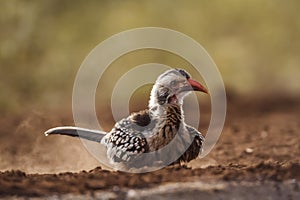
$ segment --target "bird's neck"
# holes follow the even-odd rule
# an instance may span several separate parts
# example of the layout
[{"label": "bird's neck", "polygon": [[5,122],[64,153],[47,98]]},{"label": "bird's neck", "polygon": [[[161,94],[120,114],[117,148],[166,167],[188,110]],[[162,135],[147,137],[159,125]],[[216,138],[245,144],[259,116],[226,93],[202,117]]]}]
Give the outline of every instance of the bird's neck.
[{"label": "bird's neck", "polygon": [[150,116],[155,119],[159,119],[159,121],[166,121],[171,120],[175,123],[179,123],[179,124],[184,121],[184,117],[182,107],[182,105],[173,103],[169,104],[160,105],[158,104],[154,106],[149,106]]},{"label": "bird's neck", "polygon": [[167,102],[160,104],[158,99],[157,92],[157,85],[154,85],[154,86],[151,92],[148,108],[149,108],[150,114],[153,118],[158,119],[164,119],[168,118],[170,113],[172,114],[172,111],[176,112],[176,116],[183,121],[183,115],[182,104],[183,104],[182,100],[174,102],[169,103]]}]

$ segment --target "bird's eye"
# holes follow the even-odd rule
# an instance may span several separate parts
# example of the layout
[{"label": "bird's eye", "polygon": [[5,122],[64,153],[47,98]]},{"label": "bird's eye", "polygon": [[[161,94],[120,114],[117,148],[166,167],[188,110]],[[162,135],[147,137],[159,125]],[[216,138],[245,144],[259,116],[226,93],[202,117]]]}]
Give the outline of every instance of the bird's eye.
[{"label": "bird's eye", "polygon": [[176,86],[177,84],[178,83],[174,80],[172,81],[171,81],[170,85],[172,86]]}]

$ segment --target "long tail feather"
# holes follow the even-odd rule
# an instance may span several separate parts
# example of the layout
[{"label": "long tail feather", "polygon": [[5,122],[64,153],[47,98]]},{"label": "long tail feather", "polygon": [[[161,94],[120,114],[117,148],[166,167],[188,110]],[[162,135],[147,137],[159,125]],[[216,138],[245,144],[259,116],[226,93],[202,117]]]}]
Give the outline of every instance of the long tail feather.
[{"label": "long tail feather", "polygon": [[106,132],[96,130],[92,130],[83,128],[75,127],[70,127],[66,126],[64,127],[58,127],[47,130],[44,134],[47,136],[56,134],[65,135],[73,137],[77,137],[86,139],[92,141],[98,142],[100,143],[102,138],[105,136]]}]

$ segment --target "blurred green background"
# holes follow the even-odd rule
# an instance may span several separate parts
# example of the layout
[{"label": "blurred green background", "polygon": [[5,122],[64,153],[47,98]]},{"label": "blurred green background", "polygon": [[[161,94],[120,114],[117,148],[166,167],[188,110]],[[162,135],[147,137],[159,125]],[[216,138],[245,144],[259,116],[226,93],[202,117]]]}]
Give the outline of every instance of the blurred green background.
[{"label": "blurred green background", "polygon": [[[23,112],[28,109],[53,108],[65,106],[71,108],[72,89],[75,76],[80,64],[91,50],[99,43],[112,35],[128,29],[147,26],[155,26],[173,29],[181,32],[193,38],[205,48],[213,58],[220,70],[226,85],[226,89],[241,95],[257,96],[276,93],[280,96],[285,95],[299,95],[300,89],[300,42],[299,38],[300,34],[300,1],[296,0],[283,1],[277,0],[204,0],[198,1],[194,0],[184,1],[175,0],[113,1],[92,1],[50,0],[46,1],[14,0],[2,0],[0,6],[0,113],[4,115]],[[177,67],[185,63],[168,54],[150,50],[136,53],[120,59],[114,63],[117,67],[112,68],[110,77],[115,80],[130,67],[149,62],[157,62]],[[106,85],[110,85],[110,80],[103,80]]]}]

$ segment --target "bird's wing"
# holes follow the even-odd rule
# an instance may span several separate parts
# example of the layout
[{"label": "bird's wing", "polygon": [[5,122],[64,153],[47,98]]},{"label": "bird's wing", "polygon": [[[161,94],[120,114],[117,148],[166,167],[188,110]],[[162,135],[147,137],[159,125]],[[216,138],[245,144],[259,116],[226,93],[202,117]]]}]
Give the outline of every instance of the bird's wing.
[{"label": "bird's wing", "polygon": [[103,141],[107,146],[107,153],[109,158],[114,162],[119,162],[130,161],[132,157],[137,155],[148,151],[148,145],[145,137],[143,133],[148,129],[151,121],[149,114],[147,110],[131,114],[130,116],[116,123],[114,127],[109,134],[105,137]]},{"label": "bird's wing", "polygon": [[190,137],[192,137],[192,142],[183,155],[175,162],[173,163],[188,162],[196,158],[203,150],[204,138],[200,132],[196,129],[190,126],[186,125],[186,128],[189,133]]},{"label": "bird's wing", "polygon": [[102,139],[106,134],[107,133],[102,131],[96,130],[87,129],[83,128],[75,127],[63,126],[65,127],[58,127],[47,130],[44,134],[47,136],[56,134],[65,135],[73,137],[77,137],[85,139],[92,141],[98,142],[100,143]]},{"label": "bird's wing", "polygon": [[149,110],[144,110],[136,113],[132,113],[129,118],[132,122],[132,124],[135,124],[142,127],[148,126],[151,122],[150,113],[149,115]]},{"label": "bird's wing", "polygon": [[188,131],[190,134],[191,135],[195,137],[198,137],[199,136],[202,141],[204,141],[204,137],[203,136],[198,130],[191,126],[187,125],[186,126],[186,127]]}]

